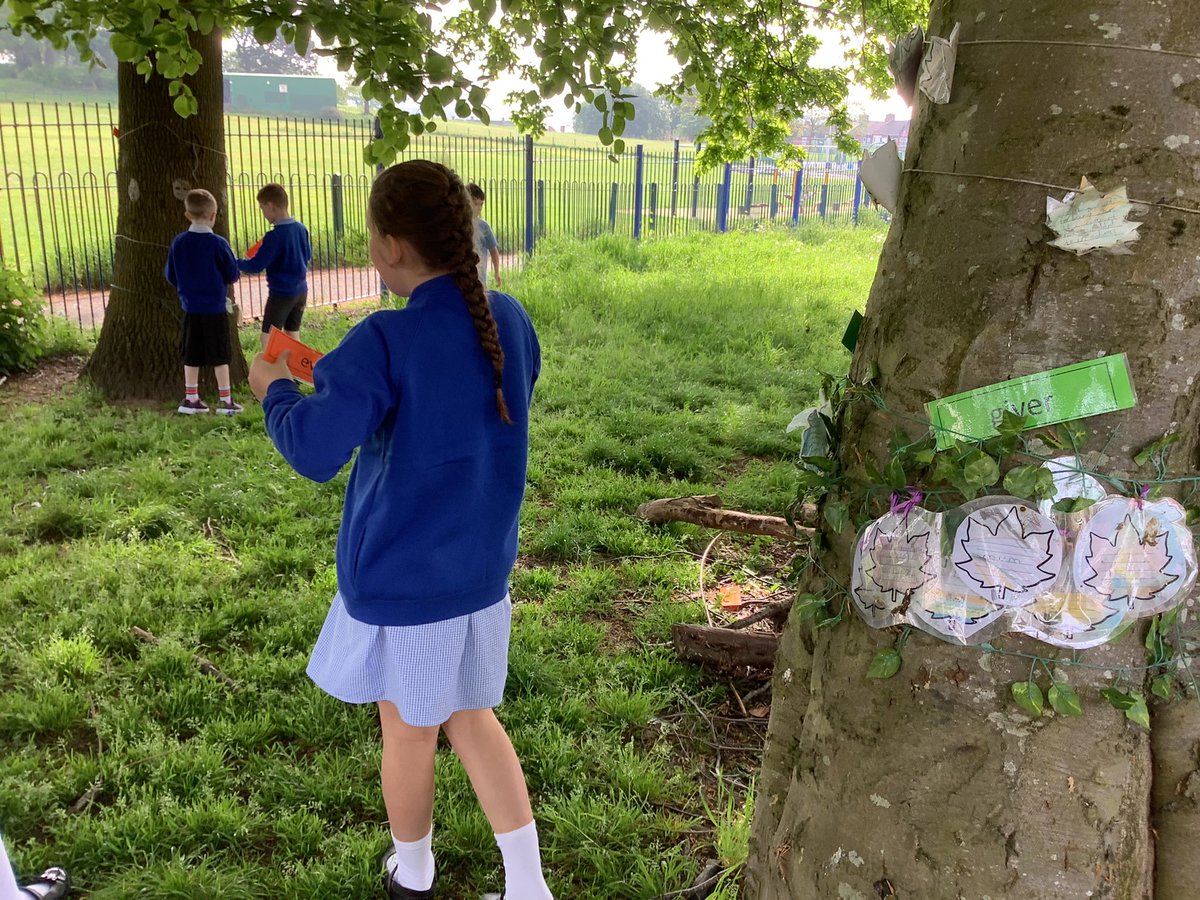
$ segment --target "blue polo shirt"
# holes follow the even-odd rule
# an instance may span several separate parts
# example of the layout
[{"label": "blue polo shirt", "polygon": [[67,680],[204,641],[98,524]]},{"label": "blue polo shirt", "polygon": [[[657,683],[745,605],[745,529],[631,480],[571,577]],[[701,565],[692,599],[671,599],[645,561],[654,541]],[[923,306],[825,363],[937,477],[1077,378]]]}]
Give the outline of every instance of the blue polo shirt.
[{"label": "blue polo shirt", "polygon": [[328,481],[359,451],[349,479],[336,551],[338,587],[351,617],[376,625],[416,625],[466,615],[500,601],[508,591],[508,577],[517,557],[518,519],[526,479],[529,410],[534,384],[540,372],[540,346],[527,313],[513,297],[493,290],[489,296],[504,354],[503,389],[513,425],[503,424],[496,408],[493,370],[454,277],[446,274],[417,286],[405,309],[374,312],[351,330],[339,345],[314,365],[315,394],[304,396],[290,379],[273,381],[263,402],[267,432],[286,460],[302,475],[318,482]]}]

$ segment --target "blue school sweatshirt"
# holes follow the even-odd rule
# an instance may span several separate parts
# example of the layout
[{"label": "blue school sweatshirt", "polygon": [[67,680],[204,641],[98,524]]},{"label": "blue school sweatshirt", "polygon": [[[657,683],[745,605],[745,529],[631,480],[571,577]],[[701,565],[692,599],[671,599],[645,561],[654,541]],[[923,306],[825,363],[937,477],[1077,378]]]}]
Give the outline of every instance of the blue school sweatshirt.
[{"label": "blue school sweatshirt", "polygon": [[297,220],[289,217],[278,221],[262,238],[261,246],[253,257],[236,261],[240,271],[249,274],[267,271],[268,292],[288,296],[294,296],[307,290],[306,274],[312,255],[310,238],[307,228]]},{"label": "blue school sweatshirt", "polygon": [[273,381],[263,401],[267,431],[276,447],[299,474],[318,482],[329,481],[360,449],[349,478],[336,549],[338,587],[349,615],[375,625],[416,625],[465,615],[501,601],[508,591],[508,578],[517,556],[518,518],[527,473],[529,404],[540,369],[540,346],[527,313],[514,297],[492,290],[491,303],[505,357],[502,387],[513,424],[503,424],[496,407],[493,368],[480,343],[463,294],[447,274],[418,285],[404,309],[375,312],[353,328],[336,348],[318,361],[313,369],[315,392],[305,397],[290,379]]},{"label": "blue school sweatshirt", "polygon": [[236,258],[226,240],[213,232],[210,226],[192,224],[188,230],[176,236],[170,247],[163,277],[176,289],[184,312],[196,314],[222,314],[226,313],[227,286],[237,281],[239,276]]}]

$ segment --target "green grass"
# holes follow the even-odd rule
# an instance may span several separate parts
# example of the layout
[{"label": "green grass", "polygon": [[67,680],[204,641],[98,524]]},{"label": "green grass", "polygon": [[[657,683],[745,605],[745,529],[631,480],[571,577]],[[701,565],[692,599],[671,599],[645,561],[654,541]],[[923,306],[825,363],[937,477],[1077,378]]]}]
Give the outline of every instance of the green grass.
[{"label": "green grass", "polygon": [[[0,783],[0,822],[22,871],[65,864],[89,898],[296,898],[377,896],[374,862],[387,837],[377,778],[379,728],[373,709],[347,706],[318,692],[303,670],[334,589],[333,550],[346,475],[320,486],[292,474],[267,441],[257,404],[235,419],[172,416],[170,409],[113,408],[82,387],[40,407],[0,397],[0,501],[8,512],[0,526]],[[501,715],[522,758],[531,788],[551,886],[559,897],[651,898],[689,885],[708,856],[735,866],[744,858],[746,790],[711,783],[716,760],[696,705],[713,712],[725,702],[725,685],[676,660],[668,642],[672,622],[704,620],[695,600],[697,554],[711,535],[691,526],[650,527],[633,516],[637,504],[653,497],[719,491],[729,506],[776,513],[793,497],[795,443],[783,430],[796,411],[814,402],[819,370],[843,372],[849,360],[838,340],[851,309],[863,304],[881,241],[877,232],[823,229],[690,238],[639,245],[612,237],[590,243],[548,242],[509,288],[525,302],[542,338],[544,366],[535,401],[528,495],[522,516],[522,556],[511,583],[515,602],[510,674]],[[440,754],[434,844],[448,897],[469,897],[500,884],[499,861],[489,828],[454,757]],[[306,320],[306,340],[329,349],[352,323],[345,315],[325,314]],[[753,776],[755,746],[742,756],[724,754],[725,772],[745,787]],[[238,683],[236,692],[198,670],[192,655],[203,654]],[[764,539],[730,540],[750,568],[765,549]],[[78,813],[70,807],[95,784],[93,802]],[[137,640],[132,625],[161,638],[156,647]],[[257,334],[245,331],[243,347],[256,348]]]}]

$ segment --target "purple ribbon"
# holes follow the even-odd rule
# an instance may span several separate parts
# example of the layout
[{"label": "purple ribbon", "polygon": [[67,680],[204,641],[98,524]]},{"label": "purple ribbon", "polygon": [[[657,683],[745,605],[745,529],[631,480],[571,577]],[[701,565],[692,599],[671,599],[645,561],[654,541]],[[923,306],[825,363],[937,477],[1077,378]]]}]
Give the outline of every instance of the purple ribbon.
[{"label": "purple ribbon", "polygon": [[908,499],[902,501],[900,492],[893,492],[890,497],[890,513],[907,518],[914,508],[918,506],[923,499],[923,493],[917,489],[910,486],[905,488],[908,495]]},{"label": "purple ribbon", "polygon": [[1139,509],[1143,507],[1149,496],[1150,490],[1150,485],[1143,485],[1139,491],[1139,495],[1136,499]]}]

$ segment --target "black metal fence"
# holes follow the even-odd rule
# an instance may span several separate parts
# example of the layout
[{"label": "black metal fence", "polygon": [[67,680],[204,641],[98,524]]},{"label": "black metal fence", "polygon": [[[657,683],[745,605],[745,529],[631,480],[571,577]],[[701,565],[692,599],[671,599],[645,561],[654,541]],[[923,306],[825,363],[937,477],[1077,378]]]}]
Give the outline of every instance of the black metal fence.
[{"label": "black metal fence", "polygon": [[[506,267],[517,267],[543,236],[567,235],[582,238],[613,232],[643,239],[701,230],[721,232],[772,222],[796,224],[807,221],[857,223],[867,203],[854,163],[818,162],[787,171],[762,158],[701,173],[694,148],[675,142],[640,143],[615,158],[592,137],[550,133],[537,141],[461,123],[452,132],[440,131],[416,137],[403,156],[440,161],[483,187],[488,196],[483,214],[496,232]],[[0,103],[0,164],[5,169],[0,208],[0,258],[30,276],[47,295],[51,310],[87,326],[100,321],[110,284],[116,231],[117,114],[111,104]],[[230,114],[225,117],[230,236],[235,252],[244,253],[266,230],[254,197],[261,185],[274,180],[288,187],[293,213],[311,229],[314,251],[309,300],[314,305],[376,295],[380,287],[367,255],[366,202],[375,173],[363,160],[362,150],[373,136],[373,121],[363,118],[326,119],[274,118]],[[238,300],[247,317],[261,313],[266,287],[260,276],[239,282]]]}]

